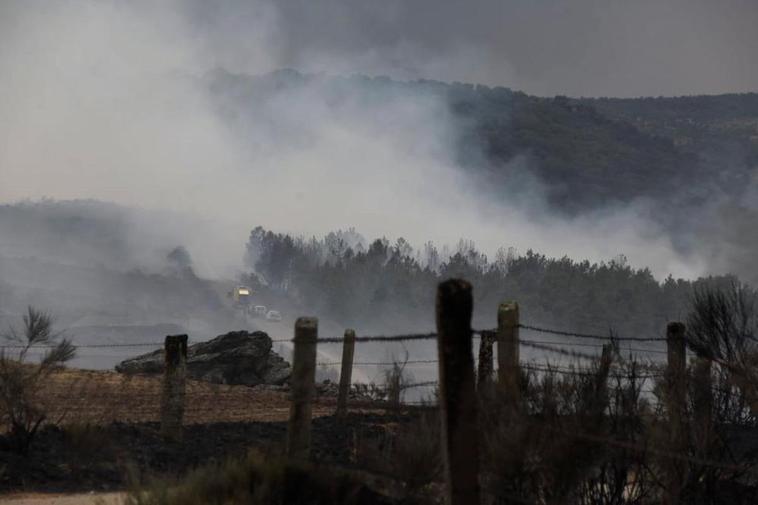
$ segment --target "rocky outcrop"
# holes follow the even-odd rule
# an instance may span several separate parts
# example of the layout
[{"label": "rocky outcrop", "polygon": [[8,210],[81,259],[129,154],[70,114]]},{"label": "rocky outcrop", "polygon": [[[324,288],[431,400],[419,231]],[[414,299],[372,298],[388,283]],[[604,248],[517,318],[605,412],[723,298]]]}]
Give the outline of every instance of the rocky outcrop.
[{"label": "rocky outcrop", "polygon": [[[262,384],[281,385],[288,381],[292,370],[289,363],[272,351],[272,341],[266,333],[258,331],[251,333],[240,331],[221,335],[209,341],[194,344],[188,347],[187,362],[187,374],[189,378],[222,384],[235,384],[253,386]],[[123,373],[139,373],[154,374],[163,372],[164,364],[164,352],[163,349],[123,361],[116,366],[117,371]]]}]

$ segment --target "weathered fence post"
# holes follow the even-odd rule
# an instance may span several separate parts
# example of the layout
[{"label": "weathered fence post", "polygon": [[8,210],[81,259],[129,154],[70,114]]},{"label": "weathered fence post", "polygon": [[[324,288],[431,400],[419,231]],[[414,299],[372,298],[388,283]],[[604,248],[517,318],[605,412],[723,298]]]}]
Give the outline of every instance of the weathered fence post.
[{"label": "weathered fence post", "polygon": [[711,433],[712,415],[713,407],[712,362],[706,358],[696,358],[693,368],[693,417],[694,425],[692,430],[698,447],[701,452],[701,456],[707,459],[710,459]]},{"label": "weathered fence post", "polygon": [[498,327],[497,331],[498,349],[498,380],[501,388],[507,392],[508,398],[515,402],[520,401],[519,333],[519,308],[517,302],[507,302],[500,304],[498,310]]},{"label": "weathered fence post", "polygon": [[402,380],[402,376],[399,374],[397,369],[393,366],[393,372],[389,377],[387,388],[387,402],[390,408],[397,411],[400,407],[400,402],[404,387]]},{"label": "weathered fence post", "polygon": [[441,401],[442,445],[445,464],[447,490],[446,496],[448,505],[475,505],[481,503],[478,479],[479,468],[478,447],[477,403],[475,395],[471,321],[473,304],[471,284],[463,280],[452,279],[441,283],[438,287],[436,303],[436,320],[438,335],[439,379]]},{"label": "weathered fence post", "polygon": [[161,401],[161,423],[160,430],[163,437],[169,440],[178,441],[182,439],[183,433],[183,421],[185,405],[186,363],[188,335],[172,335],[165,337],[164,348],[165,362]]},{"label": "weathered fence post", "polygon": [[[685,325],[679,322],[668,323],[666,336],[667,344],[666,397],[669,416],[669,434],[673,452],[684,457],[687,446],[686,415],[686,363],[685,340]],[[682,458],[670,457],[667,462],[667,478],[664,503],[668,505],[680,504],[682,489],[686,474],[686,464]]]},{"label": "weathered fence post", "polygon": [[609,378],[610,369],[613,359],[614,350],[612,344],[606,344],[602,346],[601,356],[598,371],[599,373],[597,386],[598,400],[597,407],[598,409],[597,414],[603,416],[608,404],[609,398],[608,380]]},{"label": "weathered fence post", "polygon": [[301,317],[296,320],[295,329],[293,363],[293,369],[291,379],[291,402],[287,436],[286,450],[287,458],[305,460],[309,457],[310,448],[312,407],[311,403],[314,393],[317,344],[317,331],[318,323],[316,318]]},{"label": "weathered fence post", "polygon": [[344,418],[347,413],[347,404],[349,396],[352,377],[352,370],[354,357],[355,339],[355,331],[351,329],[347,329],[344,334],[340,377],[339,390],[336,414],[338,418]]},{"label": "weathered fence post", "polygon": [[493,350],[494,332],[490,331],[481,331],[480,338],[479,357],[477,383],[477,389],[481,392],[486,389],[493,379],[492,375],[493,371]]}]

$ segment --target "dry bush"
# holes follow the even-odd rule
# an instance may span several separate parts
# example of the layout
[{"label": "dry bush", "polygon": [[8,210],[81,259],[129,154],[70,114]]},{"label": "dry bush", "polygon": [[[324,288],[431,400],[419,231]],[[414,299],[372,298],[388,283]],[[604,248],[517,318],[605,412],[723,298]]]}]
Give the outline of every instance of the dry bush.
[{"label": "dry bush", "polygon": [[650,401],[641,394],[649,368],[630,357],[628,360],[621,359],[614,370],[609,374],[608,389],[608,402],[605,414],[605,432],[602,437],[591,438],[595,443],[604,449],[595,467],[588,477],[580,485],[576,494],[576,503],[617,505],[626,504],[641,504],[655,502],[660,489],[648,465],[649,434],[645,423],[651,413]]},{"label": "dry bush", "polygon": [[399,424],[377,436],[364,433],[357,437],[356,463],[362,468],[404,482],[403,492],[405,501],[411,503],[423,502],[430,494],[430,486],[442,479],[443,462],[441,448],[440,420],[436,410],[421,414],[411,421]]},{"label": "dry bush", "polygon": [[525,377],[526,387],[522,393],[522,404],[514,405],[505,392],[497,388],[482,412],[480,422],[484,440],[482,456],[486,491],[499,503],[508,503],[514,500],[530,503],[556,503],[570,495],[597,459],[592,443],[573,435],[579,430],[589,430],[593,433],[602,433],[601,419],[576,407],[581,403],[594,403],[587,396],[591,389],[581,376],[558,374],[546,372],[541,378],[530,372]]},{"label": "dry bush", "polygon": [[733,283],[726,287],[706,285],[693,293],[692,308],[687,320],[687,344],[698,356],[712,361],[730,372],[732,383],[740,389],[750,403],[754,405],[753,409],[758,412],[758,293],[746,285]]},{"label": "dry bush", "polygon": [[84,422],[75,422],[60,426],[64,438],[65,448],[70,453],[72,466],[86,465],[94,461],[102,460],[105,454],[110,454],[115,452],[114,443],[108,430],[103,426],[93,424]]},{"label": "dry bush", "polygon": [[282,461],[252,451],[246,458],[229,460],[223,464],[205,467],[194,471],[179,483],[154,482],[144,487],[136,486],[125,501],[125,505],[357,505],[384,505],[387,501],[344,473],[308,465]]},{"label": "dry bush", "polygon": [[733,283],[726,287],[706,285],[694,291],[691,304],[691,311],[687,319],[687,341],[690,348],[700,356],[737,366],[746,360],[750,361],[758,349],[756,337],[758,333],[758,294],[746,285]]},{"label": "dry bush", "polygon": [[[48,419],[47,410],[41,398],[41,393],[50,386],[49,377],[75,356],[75,349],[70,341],[53,332],[51,316],[30,306],[23,318],[23,329],[19,331],[12,327],[3,337],[17,352],[10,352],[6,349],[0,350],[0,420],[6,429],[0,441],[4,448],[20,453],[26,453],[39,427]],[[48,347],[39,362],[32,363],[27,360],[30,350],[39,346]]]},{"label": "dry bush", "polygon": [[366,383],[358,383],[351,385],[356,397],[366,398],[372,401],[386,401],[394,405],[399,405],[402,398],[402,394],[409,382],[410,378],[406,371],[406,366],[408,359],[407,351],[402,362],[393,356],[391,359],[389,367],[382,370],[383,382],[381,385],[374,382]]},{"label": "dry bush", "polygon": [[359,398],[363,399],[367,399],[370,401],[383,401],[387,399],[388,395],[386,387],[377,384],[373,382],[368,383],[356,383],[350,386],[354,395]]},{"label": "dry bush", "polygon": [[409,381],[405,371],[409,356],[407,350],[402,361],[393,356],[392,364],[389,368],[384,370],[384,383],[387,394],[387,399],[391,404],[398,405],[400,404],[402,393]]},{"label": "dry bush", "polygon": [[689,502],[699,504],[727,500],[731,503],[755,503],[758,499],[758,489],[755,475],[758,464],[758,447],[752,435],[758,427],[756,416],[758,410],[758,293],[745,285],[734,282],[728,285],[707,284],[693,292],[692,309],[687,320],[687,345],[701,358],[690,368],[688,384],[688,417],[690,421],[688,452],[691,460],[687,468],[687,477],[683,492]]},{"label": "dry bush", "polygon": [[482,436],[483,480],[486,494],[492,503],[579,504],[620,504],[653,503],[659,488],[651,479],[647,467],[647,434],[644,423],[650,412],[649,404],[641,395],[642,383],[639,363],[619,358],[611,372],[612,356],[609,346],[589,370],[581,368],[558,371],[548,365],[545,372],[526,371],[521,378],[521,401],[516,405],[497,387],[492,395],[483,399],[480,418]]}]

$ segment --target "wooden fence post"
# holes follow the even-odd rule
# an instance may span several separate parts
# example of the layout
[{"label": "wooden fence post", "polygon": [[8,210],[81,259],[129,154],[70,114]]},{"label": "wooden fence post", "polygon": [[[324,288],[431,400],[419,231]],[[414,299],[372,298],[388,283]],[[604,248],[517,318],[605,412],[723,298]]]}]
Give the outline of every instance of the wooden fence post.
[{"label": "wooden fence post", "polygon": [[314,393],[317,344],[317,333],[318,322],[316,318],[301,317],[296,320],[295,329],[293,363],[293,370],[291,378],[291,400],[290,413],[288,425],[286,451],[287,457],[293,459],[308,460],[310,448],[312,407],[311,403]]},{"label": "wooden fence post", "polygon": [[452,279],[441,283],[438,287],[436,303],[436,320],[438,335],[439,376],[441,411],[442,441],[447,489],[446,496],[448,505],[476,505],[480,503],[480,493],[478,479],[479,467],[478,446],[477,403],[475,394],[471,320],[473,307],[471,284],[463,280]]},{"label": "wooden fence post", "polygon": [[693,422],[694,420],[693,432],[697,446],[701,453],[701,456],[706,459],[710,459],[711,433],[712,415],[713,407],[712,362],[706,358],[696,358],[693,368]]},{"label": "wooden fence post", "polygon": [[515,402],[520,401],[520,376],[519,353],[519,308],[517,302],[506,302],[501,304],[498,309],[498,327],[497,331],[498,349],[498,380],[501,388],[507,392],[508,398]]},{"label": "wooden fence post", "polygon": [[599,374],[599,380],[597,384],[598,400],[596,413],[601,417],[605,415],[604,414],[608,405],[609,397],[608,381],[610,370],[613,360],[614,350],[612,344],[606,344],[602,346],[601,356],[598,370]]},{"label": "wooden fence post", "polygon": [[493,371],[493,350],[494,332],[488,331],[481,331],[480,338],[479,357],[477,383],[477,389],[481,392],[490,385],[493,379],[492,375]]},{"label": "wooden fence post", "polygon": [[355,331],[351,329],[347,329],[344,334],[340,377],[339,390],[336,413],[337,417],[343,419],[347,413],[347,404],[349,396],[352,377],[352,372],[354,356],[355,340]]},{"label": "wooden fence post", "polygon": [[[686,364],[685,341],[685,325],[679,322],[668,323],[666,336],[667,344],[666,398],[669,417],[669,434],[672,452],[684,456],[687,448],[686,413]],[[667,478],[664,502],[667,505],[675,505],[681,503],[681,495],[686,473],[686,463],[680,458],[667,458]]]},{"label": "wooden fence post", "polygon": [[185,406],[186,367],[187,345],[188,335],[172,335],[165,337],[164,348],[165,362],[161,401],[161,423],[160,430],[163,437],[172,441],[181,441],[183,434],[183,421]]}]

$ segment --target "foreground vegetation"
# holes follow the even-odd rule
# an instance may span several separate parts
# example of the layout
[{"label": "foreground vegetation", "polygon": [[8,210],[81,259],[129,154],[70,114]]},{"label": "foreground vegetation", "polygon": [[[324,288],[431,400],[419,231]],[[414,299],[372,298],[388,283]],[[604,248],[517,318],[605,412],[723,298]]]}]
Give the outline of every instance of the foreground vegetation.
[{"label": "foreground vegetation", "polygon": [[257,452],[251,452],[244,458],[230,460],[222,464],[202,468],[192,472],[178,487],[157,482],[145,489],[138,489],[132,492],[126,501],[126,505],[221,505],[234,504],[257,505],[377,505],[390,502],[371,490],[358,480],[338,471],[322,469],[311,465],[293,463],[284,461],[275,456],[265,456]]},{"label": "foreground vegetation", "polygon": [[[0,449],[21,453],[27,452],[38,430],[44,422],[48,420],[46,411],[40,397],[40,393],[49,386],[49,380],[51,375],[74,357],[75,348],[68,339],[63,338],[53,330],[51,315],[30,307],[23,317],[23,326],[21,330],[11,328],[1,337],[5,341],[0,350],[0,424],[3,428],[3,436],[0,436]],[[27,356],[31,349],[42,346],[47,348],[37,364],[27,363]]]},{"label": "foreground vegetation", "polygon": [[[755,372],[758,353],[758,299],[753,291],[737,284],[725,289],[699,289],[693,297],[688,323],[687,344],[694,355],[683,378],[669,375],[661,368],[626,355],[611,344],[590,367],[547,367],[539,372],[524,366],[518,396],[495,387],[479,389],[479,431],[470,435],[480,448],[480,481],[486,503],[648,505],[662,502],[696,504],[750,504],[758,501],[758,381]],[[369,492],[338,470],[283,464],[274,457],[257,455],[200,470],[180,484],[159,483],[132,493],[133,505],[188,503],[355,503],[356,496]],[[431,409],[407,421],[389,426],[381,436],[366,437],[355,431],[349,467],[361,469],[362,482],[384,482],[383,491],[390,503],[425,504],[440,503],[444,484],[438,413]],[[673,413],[679,408],[670,393],[673,383],[683,379],[687,386],[682,414],[684,433],[678,433]],[[367,493],[360,503],[374,503]]]}]

